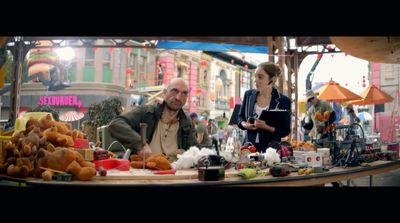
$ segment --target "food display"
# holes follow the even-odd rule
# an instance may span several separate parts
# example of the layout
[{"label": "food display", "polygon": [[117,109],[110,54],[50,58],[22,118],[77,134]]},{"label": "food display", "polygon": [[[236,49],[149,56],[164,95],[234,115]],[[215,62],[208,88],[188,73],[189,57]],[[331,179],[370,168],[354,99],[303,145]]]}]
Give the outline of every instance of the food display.
[{"label": "food display", "polygon": [[291,143],[293,151],[294,150],[299,150],[310,151],[314,151],[316,150],[316,146],[312,143],[303,141],[292,140]]},{"label": "food display", "polygon": [[172,169],[171,164],[167,159],[166,156],[160,153],[161,154],[156,154],[149,157],[144,160],[140,156],[135,154],[131,156],[131,167],[134,168],[140,169],[144,167],[149,168],[147,169],[164,170],[168,170]]},{"label": "food display", "polygon": [[33,177],[43,178],[45,180],[52,180],[53,176],[58,171],[72,174],[77,180],[91,180],[96,173],[93,163],[84,160],[83,156],[74,149],[74,140],[79,139],[85,139],[87,135],[77,130],[72,130],[70,125],[66,123],[54,121],[50,113],[40,118],[30,117],[26,123],[25,130],[15,133],[10,142],[5,145],[3,149],[4,160],[0,165],[0,173],[9,175],[9,176],[22,178]]}]

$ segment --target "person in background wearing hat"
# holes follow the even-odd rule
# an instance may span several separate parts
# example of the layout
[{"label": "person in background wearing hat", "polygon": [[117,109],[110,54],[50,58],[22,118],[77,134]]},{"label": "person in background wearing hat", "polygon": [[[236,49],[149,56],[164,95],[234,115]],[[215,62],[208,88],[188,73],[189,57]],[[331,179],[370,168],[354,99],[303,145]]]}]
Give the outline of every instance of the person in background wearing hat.
[{"label": "person in background wearing hat", "polygon": [[265,152],[270,142],[275,141],[280,142],[283,137],[289,135],[290,131],[291,118],[290,115],[279,120],[280,125],[276,126],[270,126],[263,120],[257,119],[261,114],[263,110],[273,110],[277,109],[291,111],[291,102],[288,97],[278,92],[278,91],[274,85],[282,71],[279,66],[271,62],[266,62],[259,65],[258,66],[255,73],[255,85],[256,89],[247,90],[244,95],[243,100],[238,117],[238,127],[243,130],[246,130],[246,136],[243,143],[250,142],[254,145],[259,152]]},{"label": "person in background wearing hat", "polygon": [[[360,120],[355,113],[354,108],[353,110],[353,106],[350,102],[346,107],[346,111],[349,118],[349,123],[348,123],[350,126],[350,131],[351,135],[361,135],[360,128],[359,128],[356,126],[351,126],[355,123],[360,123]],[[351,136],[346,136],[349,137]]]},{"label": "person in background wearing hat", "polygon": [[[327,101],[318,99],[316,94],[312,90],[308,90],[306,94],[307,102],[311,104],[311,105],[306,114],[305,120],[302,121],[303,129],[311,130],[309,136],[315,141],[320,143],[317,144],[323,144],[323,141],[328,139],[329,136],[332,136],[331,131],[323,132],[324,127],[331,124],[335,122],[336,118],[335,112],[331,106]],[[318,110],[321,115],[328,110],[330,114],[327,123],[324,123],[315,119],[315,114]]]},{"label": "person in background wearing hat", "polygon": [[[182,109],[186,102],[189,93],[187,83],[181,78],[173,78],[168,85],[163,91],[164,96],[162,104],[146,105],[141,105],[126,113],[124,113],[112,120],[109,126],[109,130],[112,137],[117,140],[127,148],[131,149],[133,153],[136,153],[141,156],[147,157],[154,153],[164,153],[170,161],[173,161],[177,155],[182,153],[191,147],[197,145],[195,128],[190,118],[186,115]],[[146,123],[148,126],[146,133],[146,143],[143,143],[140,133],[140,123]]]},{"label": "person in background wearing hat", "polygon": [[357,117],[353,108],[353,106],[350,102],[346,107],[346,110],[349,117],[349,125],[352,125],[354,123],[359,123],[360,121],[361,120]]},{"label": "person in background wearing hat", "polygon": [[211,141],[206,125],[200,121],[199,120],[198,115],[194,112],[190,114],[190,117],[195,125],[196,129],[197,142],[200,149],[201,148],[205,147],[210,148],[211,146]]}]

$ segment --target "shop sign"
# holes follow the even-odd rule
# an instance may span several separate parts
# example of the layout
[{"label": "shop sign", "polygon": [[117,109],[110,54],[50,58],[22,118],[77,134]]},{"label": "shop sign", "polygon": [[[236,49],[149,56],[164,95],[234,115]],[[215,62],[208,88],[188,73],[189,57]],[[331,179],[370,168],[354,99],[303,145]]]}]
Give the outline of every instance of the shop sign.
[{"label": "shop sign", "polygon": [[158,91],[163,90],[164,86],[160,85],[161,86],[151,86],[140,88],[138,88],[139,92],[145,92]]},{"label": "shop sign", "polygon": [[212,59],[212,57],[208,55],[204,54],[202,54],[200,58],[204,60],[211,61]]},{"label": "shop sign", "polygon": [[216,65],[224,69],[228,69],[229,67],[225,64],[218,61],[217,60]]},{"label": "shop sign", "polygon": [[59,106],[74,106],[79,108],[84,104],[79,100],[78,100],[77,96],[73,96],[69,95],[70,96],[41,96],[39,99],[39,100],[38,104],[42,106],[42,105]]}]

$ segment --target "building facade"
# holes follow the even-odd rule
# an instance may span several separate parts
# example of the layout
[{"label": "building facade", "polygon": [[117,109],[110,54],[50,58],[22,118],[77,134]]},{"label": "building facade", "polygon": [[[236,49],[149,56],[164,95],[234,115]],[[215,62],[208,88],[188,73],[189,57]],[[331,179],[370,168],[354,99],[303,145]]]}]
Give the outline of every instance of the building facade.
[{"label": "building facade", "polygon": [[374,106],[375,129],[381,134],[381,139],[385,142],[400,142],[400,115],[399,111],[400,95],[400,64],[391,64],[375,63],[371,63],[371,75],[372,83],[379,88],[393,97],[394,99],[392,102]]},{"label": "building facade", "polygon": [[[168,84],[173,77],[183,77],[189,85],[189,98],[183,109],[187,112],[195,112],[206,118],[229,117],[235,104],[240,102],[245,90],[251,87],[251,71],[237,64],[211,56],[201,51],[148,49],[144,48],[74,48],[75,58],[69,62],[67,72],[67,81],[71,81],[71,86],[57,91],[48,91],[47,87],[37,82],[31,82],[23,83],[21,89],[20,111],[22,112],[38,105],[47,105],[55,107],[61,113],[72,110],[86,113],[90,105],[112,97],[119,98],[126,109],[129,110],[141,103],[132,103],[132,95],[138,95],[143,98],[142,103],[153,94],[162,90],[164,85]],[[3,94],[2,99],[1,119],[7,119],[9,108],[9,94]]]}]

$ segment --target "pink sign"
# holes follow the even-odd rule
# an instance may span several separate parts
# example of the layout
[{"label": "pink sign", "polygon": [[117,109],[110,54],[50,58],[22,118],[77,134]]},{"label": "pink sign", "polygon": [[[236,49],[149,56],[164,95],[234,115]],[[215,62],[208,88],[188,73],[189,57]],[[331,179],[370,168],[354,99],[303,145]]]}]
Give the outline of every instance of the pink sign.
[{"label": "pink sign", "polygon": [[41,96],[39,99],[39,105],[61,106],[74,106],[79,108],[82,106],[82,102],[79,100],[78,100],[77,96]]}]

